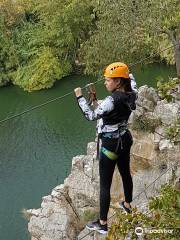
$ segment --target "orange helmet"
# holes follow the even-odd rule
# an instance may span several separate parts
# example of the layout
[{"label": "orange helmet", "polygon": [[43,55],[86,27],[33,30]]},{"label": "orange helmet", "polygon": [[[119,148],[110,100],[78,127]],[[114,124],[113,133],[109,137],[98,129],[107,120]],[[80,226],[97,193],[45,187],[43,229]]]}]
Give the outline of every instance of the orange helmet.
[{"label": "orange helmet", "polygon": [[125,78],[129,78],[129,70],[127,65],[121,62],[117,62],[113,63],[106,67],[105,72],[104,70],[104,75],[105,77],[114,78],[120,77]]}]

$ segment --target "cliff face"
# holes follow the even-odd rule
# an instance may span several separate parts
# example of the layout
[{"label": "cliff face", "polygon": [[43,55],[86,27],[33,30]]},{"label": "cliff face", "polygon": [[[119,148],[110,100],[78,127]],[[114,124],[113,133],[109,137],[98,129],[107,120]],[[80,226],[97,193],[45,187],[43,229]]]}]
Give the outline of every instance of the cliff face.
[{"label": "cliff face", "polygon": [[[134,199],[132,205],[138,207],[142,212],[145,208],[149,197],[157,194],[161,185],[170,181],[174,181],[180,174],[180,169],[177,164],[180,156],[179,145],[176,145],[165,137],[165,130],[169,125],[174,123],[179,117],[179,102],[171,103],[160,100],[154,89],[144,86],[139,89],[139,97],[137,103],[137,108],[130,118],[130,126],[132,130],[134,141],[131,153],[131,170],[133,178],[134,187],[133,191]],[[99,183],[98,162],[96,159],[96,142],[90,142],[87,147],[87,155],[83,155],[77,156],[72,159],[72,165],[71,174],[65,179],[64,183],[56,187],[52,190],[51,194],[42,198],[41,208],[26,210],[30,218],[28,229],[33,240],[55,240],[66,239],[68,240],[79,239],[86,235],[88,231],[82,229],[87,219],[87,215],[92,215],[98,212],[99,200]],[[111,190],[112,201],[112,205],[116,205],[123,197],[123,192],[122,183],[118,171],[116,169]],[[92,239],[100,239],[101,236],[94,234]],[[91,234],[84,239],[88,240],[92,238]],[[110,208],[109,217],[114,213]],[[157,179],[153,184],[150,183]]]}]

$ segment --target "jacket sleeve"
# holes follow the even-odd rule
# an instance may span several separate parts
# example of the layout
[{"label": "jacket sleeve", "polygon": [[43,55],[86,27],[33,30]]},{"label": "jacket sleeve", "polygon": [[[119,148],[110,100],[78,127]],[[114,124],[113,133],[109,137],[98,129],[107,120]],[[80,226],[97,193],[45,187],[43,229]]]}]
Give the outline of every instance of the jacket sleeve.
[{"label": "jacket sleeve", "polygon": [[133,91],[137,93],[138,91],[138,90],[135,78],[131,72],[129,75],[129,77],[131,81],[131,86],[133,90]]},{"label": "jacket sleeve", "polygon": [[92,110],[88,104],[86,100],[83,96],[77,98],[79,106],[84,115],[87,120],[92,121],[102,118],[103,116],[104,115],[110,112],[114,109],[114,101],[112,97],[110,96],[106,97],[98,106],[95,110]]}]

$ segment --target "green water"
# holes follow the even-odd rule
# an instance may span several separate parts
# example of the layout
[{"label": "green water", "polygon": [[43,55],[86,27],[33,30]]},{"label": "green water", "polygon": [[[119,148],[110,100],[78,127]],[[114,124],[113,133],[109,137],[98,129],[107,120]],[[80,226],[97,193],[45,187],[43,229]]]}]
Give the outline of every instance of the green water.
[{"label": "green water", "polygon": [[[56,185],[61,184],[70,171],[72,157],[79,154],[85,154],[87,143],[94,140],[95,134],[95,122],[89,122],[84,119],[77,105],[74,95],[71,95],[59,100],[25,115],[9,121],[0,125],[0,240],[23,240],[30,239],[27,229],[27,222],[22,216],[21,212],[23,208],[39,208],[41,203],[42,196],[49,194]],[[27,93],[15,86],[11,86],[0,89],[0,120],[17,113],[21,112],[26,109],[71,91],[78,86],[83,86],[91,81],[95,81],[95,79],[89,77],[75,76],[71,76],[57,82],[52,89],[31,93]],[[149,66],[144,69],[132,69],[137,80],[138,86],[146,84],[150,86],[155,86],[156,82],[155,78],[162,76],[166,78],[169,76],[175,76],[175,68],[162,65],[155,64]],[[98,97],[102,98],[107,94],[103,86],[103,81],[96,85]]]}]

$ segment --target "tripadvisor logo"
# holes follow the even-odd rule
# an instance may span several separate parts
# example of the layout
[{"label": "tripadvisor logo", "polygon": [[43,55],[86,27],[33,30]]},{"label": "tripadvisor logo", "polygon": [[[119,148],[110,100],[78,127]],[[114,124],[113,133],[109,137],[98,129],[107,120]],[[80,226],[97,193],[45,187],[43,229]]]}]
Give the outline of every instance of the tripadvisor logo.
[{"label": "tripadvisor logo", "polygon": [[171,234],[173,233],[173,229],[162,229],[148,228],[136,227],[135,230],[135,234],[138,236],[140,236],[144,233],[149,234],[153,233],[162,234]]},{"label": "tripadvisor logo", "polygon": [[142,227],[136,227],[135,229],[135,233],[137,236],[141,236],[143,233],[144,232]]}]

